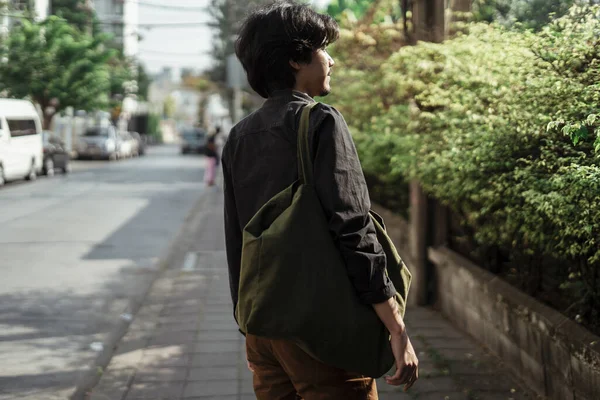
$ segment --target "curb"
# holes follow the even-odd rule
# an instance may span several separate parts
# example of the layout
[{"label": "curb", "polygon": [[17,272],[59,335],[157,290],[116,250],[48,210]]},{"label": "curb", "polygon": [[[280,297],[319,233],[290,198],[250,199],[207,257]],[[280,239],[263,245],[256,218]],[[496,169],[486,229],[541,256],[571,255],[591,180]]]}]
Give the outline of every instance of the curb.
[{"label": "curb", "polygon": [[121,317],[105,341],[104,348],[84,373],[77,383],[75,391],[68,399],[73,400],[86,400],[91,391],[101,380],[104,372],[110,363],[120,342],[125,335],[155,283],[173,263],[176,258],[188,247],[194,236],[194,232],[202,215],[203,208],[214,192],[205,188],[200,197],[186,217],[179,230],[159,258],[155,271],[147,281],[142,283],[141,295],[129,299],[128,311],[131,317],[127,318]]}]

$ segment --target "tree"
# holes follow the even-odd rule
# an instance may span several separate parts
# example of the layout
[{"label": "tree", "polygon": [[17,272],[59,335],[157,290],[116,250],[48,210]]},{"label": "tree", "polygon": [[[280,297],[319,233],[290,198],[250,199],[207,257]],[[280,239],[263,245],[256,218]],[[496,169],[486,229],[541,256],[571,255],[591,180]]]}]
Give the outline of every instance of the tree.
[{"label": "tree", "polygon": [[339,23],[341,19],[344,12],[352,12],[353,16],[358,19],[361,19],[369,8],[376,1],[372,0],[332,0],[327,7],[326,12],[333,17],[334,17]]},{"label": "tree", "polygon": [[79,109],[91,110],[108,106],[108,96],[111,82],[108,62],[115,56],[114,52],[103,47],[104,35],[93,37],[81,32],[61,18],[53,16],[40,23],[23,20],[21,25],[12,29],[0,53],[6,61],[0,64],[0,89],[6,91],[10,97],[21,98],[29,98],[40,105],[44,113],[43,125],[47,130],[54,115],[69,106]]},{"label": "tree", "polygon": [[171,95],[169,95],[165,100],[163,104],[163,119],[170,119],[174,117],[176,109],[176,103],[175,98]]},{"label": "tree", "polygon": [[[351,32],[344,32],[334,47],[337,64],[336,82],[343,90],[335,91],[326,99],[342,112],[350,122],[366,176],[377,178],[374,194],[378,202],[393,200],[389,205],[407,210],[408,200],[402,184],[416,178],[431,196],[452,208],[468,233],[454,242],[471,242],[468,256],[494,260],[494,269],[509,265],[505,273],[523,282],[522,287],[534,293],[548,282],[563,283],[557,289],[565,295],[560,302],[573,301],[567,310],[600,329],[600,249],[598,242],[600,227],[600,164],[600,84],[600,7],[572,7],[570,12],[534,33],[487,24],[470,24],[466,33],[439,44],[424,43],[388,52],[376,49],[386,36],[372,31],[368,35],[360,24]],[[560,262],[557,268],[544,262],[551,257]],[[498,260],[499,251],[506,255],[511,264]]]},{"label": "tree", "polygon": [[101,31],[91,0],[52,0],[51,5],[52,13],[55,15],[65,19],[66,21],[75,26],[81,31],[95,35],[100,33]]},{"label": "tree", "polygon": [[233,23],[233,10],[228,10],[229,3],[235,3],[235,0],[211,0],[209,11],[213,21],[208,25],[215,30],[211,53],[214,63],[209,72],[211,78],[215,81],[222,83],[226,82],[226,59],[228,55],[233,53],[233,45],[232,36],[234,32]]},{"label": "tree", "polygon": [[122,105],[124,97],[127,95],[137,92],[137,85],[134,72],[131,65],[131,61],[124,57],[122,53],[117,52],[117,55],[109,60],[108,64],[110,71],[110,79],[109,104],[111,111],[111,115],[115,124],[122,112]]},{"label": "tree", "polygon": [[196,90],[200,92],[204,92],[215,91],[217,90],[216,85],[208,78],[202,74],[198,75],[194,74],[182,76],[182,86],[186,88]]},{"label": "tree", "polygon": [[149,87],[151,83],[151,79],[148,75],[143,65],[138,63],[138,74],[137,78],[138,82],[138,91],[137,96],[142,100],[146,100],[148,97]]},{"label": "tree", "polygon": [[528,29],[538,30],[549,23],[553,15],[557,17],[565,15],[573,4],[592,4],[597,0],[474,0],[473,5],[473,13],[476,21],[498,22],[504,25],[513,25],[519,22],[523,28]]},{"label": "tree", "polygon": [[[137,75],[133,73],[137,67],[137,62],[134,60],[129,60],[124,57],[123,52],[122,45],[114,41],[114,35],[103,33],[100,21],[98,19],[91,0],[52,0],[52,8],[53,14],[62,18],[82,32],[95,36],[102,36],[104,45],[116,50],[117,56],[111,60],[110,64],[111,70],[111,86],[110,95],[112,100],[121,99],[131,91],[131,87],[135,81]],[[144,83],[146,92],[148,83],[146,80]],[[147,79],[147,75],[143,74],[142,79]]]},{"label": "tree", "polygon": [[244,16],[251,10],[260,5],[269,3],[269,0],[212,0],[208,10],[213,21],[208,25],[213,28],[215,32],[211,54],[214,61],[214,65],[209,72],[209,76],[212,81],[219,83],[226,83],[226,69],[227,57],[234,52],[234,40]]},{"label": "tree", "polygon": [[135,88],[127,87],[134,78],[134,74],[130,67],[128,60],[121,56],[117,56],[109,60],[109,67],[111,72],[110,81],[110,96],[111,100],[117,99],[121,100],[124,95],[134,91]]}]

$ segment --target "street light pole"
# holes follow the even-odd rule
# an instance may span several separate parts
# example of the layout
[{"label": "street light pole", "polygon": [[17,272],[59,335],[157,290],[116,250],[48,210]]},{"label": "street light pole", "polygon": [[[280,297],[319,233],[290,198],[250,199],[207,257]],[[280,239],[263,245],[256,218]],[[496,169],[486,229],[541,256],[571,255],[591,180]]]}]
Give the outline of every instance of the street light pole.
[{"label": "street light pole", "polygon": [[230,107],[230,112],[233,125],[238,122],[242,116],[242,83],[240,79],[240,69],[239,63],[233,51],[235,42],[237,38],[237,34],[235,33],[236,15],[234,7],[234,0],[227,0],[226,4],[227,10],[227,18],[229,23],[227,25],[229,31],[227,33],[228,41],[226,49],[231,50],[226,61],[227,79],[228,86],[231,90]]}]

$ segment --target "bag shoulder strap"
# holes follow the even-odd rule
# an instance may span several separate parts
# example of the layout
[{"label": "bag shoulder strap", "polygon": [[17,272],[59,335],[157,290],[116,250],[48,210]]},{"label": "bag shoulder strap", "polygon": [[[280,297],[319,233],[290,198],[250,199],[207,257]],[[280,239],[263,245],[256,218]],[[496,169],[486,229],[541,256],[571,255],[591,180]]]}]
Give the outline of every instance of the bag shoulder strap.
[{"label": "bag shoulder strap", "polygon": [[298,170],[300,182],[303,184],[311,184],[313,176],[313,168],[310,154],[309,137],[308,133],[309,129],[309,119],[311,110],[319,103],[314,102],[305,106],[302,111],[298,132],[297,154],[298,160]]}]

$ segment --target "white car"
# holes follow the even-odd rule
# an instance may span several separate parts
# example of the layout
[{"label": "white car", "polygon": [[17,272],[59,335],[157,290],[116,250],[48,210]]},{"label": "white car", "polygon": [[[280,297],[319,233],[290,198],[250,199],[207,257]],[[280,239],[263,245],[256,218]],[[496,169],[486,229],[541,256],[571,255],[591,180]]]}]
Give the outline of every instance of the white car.
[{"label": "white car", "polygon": [[10,180],[26,179],[33,180],[43,168],[43,145],[41,124],[39,116],[33,104],[27,100],[0,99],[0,186]]},{"label": "white car", "polygon": [[106,127],[91,127],[87,129],[83,135],[78,138],[78,142],[77,152],[79,158],[101,158],[111,160],[115,160],[119,158],[119,139],[114,127],[110,126]]}]

